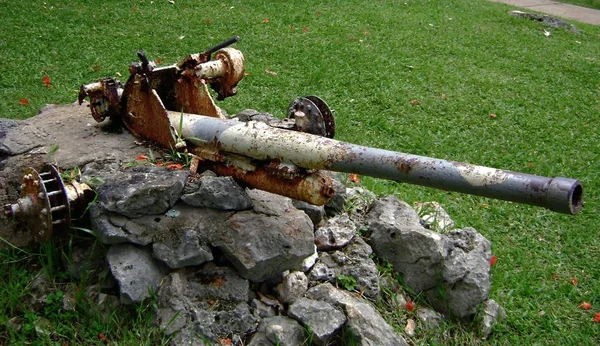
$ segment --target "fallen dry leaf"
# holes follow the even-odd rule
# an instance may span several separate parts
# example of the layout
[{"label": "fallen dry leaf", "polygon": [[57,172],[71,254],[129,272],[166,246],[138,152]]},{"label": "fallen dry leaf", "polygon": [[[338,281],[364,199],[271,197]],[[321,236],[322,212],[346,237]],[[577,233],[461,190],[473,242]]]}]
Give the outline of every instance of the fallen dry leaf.
[{"label": "fallen dry leaf", "polygon": [[210,25],[212,22],[212,20],[208,19],[205,21],[205,24]]},{"label": "fallen dry leaf", "polygon": [[490,265],[492,266],[496,265],[497,261],[498,261],[498,257],[496,255],[492,255],[490,259]]},{"label": "fallen dry leaf", "polygon": [[265,23],[269,23],[269,19],[267,18],[266,18],[262,21]]},{"label": "fallen dry leaf", "polygon": [[572,277],[571,276],[570,280],[573,285],[576,286],[578,285],[578,280],[576,278]]},{"label": "fallen dry leaf", "polygon": [[92,67],[93,71],[99,71],[97,70],[101,69],[101,66],[100,65],[96,65]]},{"label": "fallen dry leaf", "polygon": [[183,167],[183,165],[181,164],[168,164],[166,167],[169,169],[175,170],[176,169],[182,169]]},{"label": "fallen dry leaf", "polygon": [[413,100],[410,100],[410,104],[413,105],[418,105],[421,103],[417,100],[415,99],[411,99]]},{"label": "fallen dry leaf", "polygon": [[320,11],[316,11],[316,13],[315,11],[316,15],[320,15],[323,13]]},{"label": "fallen dry leaf", "polygon": [[275,76],[279,73],[272,71],[268,69],[265,69],[265,73]]},{"label": "fallen dry leaf", "polygon": [[589,302],[583,302],[577,306],[580,307],[578,308],[585,310],[590,310],[592,306]]},{"label": "fallen dry leaf", "polygon": [[156,60],[155,58],[155,63],[158,64],[159,64],[163,61],[162,60],[161,58],[157,58]]},{"label": "fallen dry leaf", "polygon": [[303,27],[302,30],[304,32],[308,32],[308,28],[307,27]]},{"label": "fallen dry leaf", "polygon": [[416,325],[413,319],[408,319],[404,330],[407,335],[412,337],[413,336],[415,335],[415,327]]},{"label": "fallen dry leaf", "polygon": [[498,116],[496,114],[492,113],[490,113],[489,117],[492,119],[494,119]]},{"label": "fallen dry leaf", "polygon": [[360,183],[361,180],[359,175],[354,173],[352,174],[350,174],[349,177],[348,177],[351,182],[356,183]]}]

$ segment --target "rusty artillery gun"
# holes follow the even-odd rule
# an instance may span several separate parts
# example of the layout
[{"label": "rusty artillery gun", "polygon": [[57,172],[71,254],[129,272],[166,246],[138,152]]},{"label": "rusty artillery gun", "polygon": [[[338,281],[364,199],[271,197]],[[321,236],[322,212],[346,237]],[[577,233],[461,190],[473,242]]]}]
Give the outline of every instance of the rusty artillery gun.
[{"label": "rusty artillery gun", "polygon": [[239,81],[244,77],[244,58],[241,52],[228,46],[240,39],[235,37],[201,53],[187,56],[180,63],[164,67],[156,67],[141,51],[137,52],[141,62],[130,65],[130,76],[122,89],[118,81],[108,78],[81,87],[79,97],[80,104],[89,96],[91,112],[95,120],[100,122],[108,117],[114,121],[122,121],[133,134],[167,148],[186,150],[196,158],[196,163],[200,168],[209,169],[221,175],[228,175],[249,186],[298,199],[317,205],[324,205],[334,194],[331,178],[319,170],[329,170],[363,175],[539,206],[561,213],[576,214],[582,208],[583,188],[579,180],[559,177],[550,178],[350,144],[333,139],[335,132],[334,118],[326,103],[314,95],[296,99],[289,105],[286,119],[273,119],[263,122],[225,117],[212,98],[208,86],[215,90],[219,100],[236,94]]}]

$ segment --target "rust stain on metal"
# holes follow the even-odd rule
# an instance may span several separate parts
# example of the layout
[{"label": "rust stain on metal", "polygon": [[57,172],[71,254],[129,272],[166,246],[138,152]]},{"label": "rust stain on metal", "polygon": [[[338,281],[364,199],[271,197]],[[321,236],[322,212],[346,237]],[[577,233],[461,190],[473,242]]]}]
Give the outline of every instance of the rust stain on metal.
[{"label": "rust stain on metal", "polygon": [[230,176],[239,181],[255,188],[296,199],[301,200],[314,205],[323,205],[335,194],[332,179],[328,176],[319,172],[308,174],[303,177],[297,177],[290,179],[276,175],[273,175],[270,169],[263,167],[258,167],[253,171],[244,170],[234,166],[208,161],[201,161],[200,167],[210,170],[220,175]]},{"label": "rust stain on metal", "polygon": [[123,121],[127,127],[133,134],[155,142],[165,148],[175,147],[175,141],[173,137],[171,127],[166,110],[162,103],[160,98],[154,89],[146,91],[144,85],[147,82],[143,76],[136,74],[130,77],[125,87],[124,93],[124,97],[127,97],[126,110],[123,116]]},{"label": "rust stain on metal", "polygon": [[195,76],[181,77],[178,83],[174,83],[173,88],[175,95],[177,105],[186,113],[200,114],[212,117],[223,118],[222,112],[216,105],[211,97],[205,81]]},{"label": "rust stain on metal", "polygon": [[395,164],[398,169],[399,172],[403,174],[408,175],[411,171],[415,165],[419,163],[418,159],[414,158],[406,159],[401,157],[399,158],[398,158]]}]

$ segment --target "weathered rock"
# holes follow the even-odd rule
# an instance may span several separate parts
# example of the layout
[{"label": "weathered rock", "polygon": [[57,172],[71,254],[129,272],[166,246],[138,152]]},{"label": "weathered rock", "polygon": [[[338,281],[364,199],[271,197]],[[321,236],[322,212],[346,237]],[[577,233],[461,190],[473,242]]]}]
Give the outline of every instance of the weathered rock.
[{"label": "weathered rock", "polygon": [[442,272],[442,263],[446,254],[445,243],[442,236],[421,226],[418,214],[406,203],[391,195],[375,202],[372,209],[366,216],[366,223],[371,233],[369,243],[376,254],[390,262],[396,271],[402,273],[405,283],[416,292],[425,291],[436,287]]},{"label": "weathered rock", "polygon": [[230,306],[224,305],[216,308],[205,302],[196,305],[196,307],[193,312],[194,330],[205,336],[212,341],[217,341],[222,338],[233,338],[232,333],[234,336],[245,335],[254,332],[257,328],[259,321],[252,314],[247,303],[240,303]]},{"label": "weathered rock", "polygon": [[356,282],[356,289],[360,291],[366,296],[372,298],[378,297],[380,291],[379,286],[379,276],[376,265],[370,257],[372,251],[369,245],[364,242],[361,237],[354,237],[351,243],[343,249],[331,252],[332,253],[322,252],[319,255],[319,262],[313,267],[308,276],[310,282],[314,283],[325,282],[336,283],[340,275],[353,277]]},{"label": "weathered rock", "polygon": [[[0,120],[0,205],[14,203],[19,196],[19,189],[24,169],[30,167],[41,169],[43,164],[48,161],[55,162],[63,171],[79,167],[83,172],[88,165],[98,167],[92,175],[84,176],[85,181],[91,184],[89,179],[93,177],[106,177],[116,172],[122,163],[134,160],[137,155],[147,152],[147,147],[135,145],[135,138],[126,131],[116,130],[108,125],[96,123],[90,116],[88,106],[70,105],[50,105],[41,109],[38,115],[23,121],[4,119]],[[33,241],[33,235],[0,212],[0,237],[16,246],[24,246]],[[6,246],[4,242],[0,242],[0,247]]]},{"label": "weathered rock", "polygon": [[261,190],[255,189],[247,189],[247,192],[253,203],[253,209],[256,213],[260,213],[272,216],[279,216],[284,215],[288,210],[297,210],[293,205],[291,198],[282,196]]},{"label": "weathered rock", "polygon": [[421,216],[421,220],[425,227],[433,230],[439,233],[446,233],[454,228],[454,222],[449,215],[439,203],[435,202],[418,202],[414,203],[415,207],[415,211]]},{"label": "weathered rock", "polygon": [[288,310],[288,315],[297,320],[303,325],[308,328],[313,337],[312,339],[316,345],[324,345],[339,330],[346,321],[345,314],[327,302],[314,300],[306,298],[300,298],[291,305]]},{"label": "weathered rock", "polygon": [[273,346],[277,345],[282,346],[293,346],[302,345],[306,341],[305,330],[296,320],[283,316],[274,316],[262,320],[258,328],[257,332],[252,338],[247,346]]},{"label": "weathered rock", "polygon": [[300,210],[304,211],[309,217],[315,226],[319,225],[325,216],[325,210],[324,206],[316,206],[309,203],[297,200],[292,200],[293,206]]},{"label": "weathered rock", "polygon": [[363,222],[364,215],[369,211],[372,205],[376,199],[376,195],[372,192],[360,186],[353,187],[346,188],[345,209],[350,216],[352,220],[359,224]]},{"label": "weathered rock", "polygon": [[345,291],[339,290],[328,283],[312,287],[307,293],[307,297],[316,300],[327,302],[334,306],[342,308],[345,312],[347,320],[346,325],[357,340],[358,345],[378,345],[385,346],[408,345],[402,336],[395,333],[393,329],[368,302],[355,297]]},{"label": "weathered rock", "polygon": [[300,266],[299,270],[306,273],[307,272],[314,266],[318,259],[319,258],[316,246],[315,244],[313,254],[308,257],[304,259]]},{"label": "weathered rock", "polygon": [[443,296],[439,295],[439,289],[430,289],[426,295],[436,310],[460,318],[466,318],[475,314],[480,304],[488,298],[490,287],[490,268],[491,246],[488,240],[471,228],[452,230],[446,237],[448,252],[447,256],[443,263]]},{"label": "weathered rock", "polygon": [[296,271],[289,274],[284,277],[282,283],[276,286],[275,290],[276,290],[278,297],[280,301],[286,304],[290,304],[294,302],[299,298],[307,291],[308,287],[308,280],[305,274],[301,272]]},{"label": "weathered rock", "polygon": [[102,207],[94,203],[90,209],[90,215],[91,227],[101,242],[108,245],[122,243],[131,243],[142,246],[149,245],[152,241],[152,234],[146,229],[140,226],[134,221],[130,220],[119,214],[112,212],[105,211]]},{"label": "weathered rock", "polygon": [[418,309],[416,313],[417,317],[421,323],[424,328],[430,330],[435,329],[439,329],[440,325],[444,319],[444,316],[437,312],[431,309],[422,307]]},{"label": "weathered rock", "polygon": [[305,213],[292,207],[281,216],[271,216],[248,211],[238,212],[223,223],[222,228],[219,232],[219,239],[212,243],[222,250],[225,255],[233,264],[243,277],[256,282],[260,282],[276,276],[287,270],[294,270],[299,267],[304,260],[313,254],[314,247],[313,224]]},{"label": "weathered rock", "polygon": [[347,214],[340,214],[330,219],[322,226],[317,229],[315,233],[315,244],[317,245],[317,249],[321,251],[326,251],[334,249],[340,249],[348,244],[356,234],[356,226],[353,221],[352,222]]},{"label": "weathered rock", "polygon": [[184,202],[192,206],[226,210],[244,210],[252,207],[252,201],[244,189],[230,177],[215,177],[208,175],[202,175],[197,181],[187,184],[195,186],[195,188],[186,188],[186,192],[180,197]]},{"label": "weathered rock", "polygon": [[183,188],[189,174],[188,170],[170,170],[164,167],[147,166],[129,168],[121,173],[118,177],[108,180],[97,189],[98,197],[97,202],[99,206],[108,211],[115,212],[124,216],[132,218],[149,215],[163,214],[174,205],[181,196]]},{"label": "weathered rock", "polygon": [[185,229],[178,232],[180,234],[172,235],[174,237],[162,238],[172,240],[165,242],[155,242],[153,245],[153,253],[156,258],[161,260],[166,263],[169,267],[175,269],[187,266],[198,265],[213,259],[212,253],[210,247],[205,241],[201,239],[198,233],[195,229]]},{"label": "weathered rock", "polygon": [[183,337],[189,336],[189,330],[195,331],[209,339],[215,341],[220,337],[228,337],[227,330],[235,334],[244,334],[254,331],[258,319],[251,314],[248,306],[245,302],[249,300],[250,289],[248,281],[241,278],[229,267],[218,267],[210,263],[201,268],[193,267],[185,268],[172,272],[167,276],[158,293],[158,307],[157,318],[159,326],[168,335],[178,332]]},{"label": "weathered rock", "polygon": [[250,305],[254,312],[254,315],[257,316],[262,319],[275,316],[277,313],[277,309],[273,306],[265,304],[265,303],[258,299],[253,299]]},{"label": "weathered rock", "polygon": [[121,304],[139,303],[149,296],[149,289],[153,290],[157,290],[159,284],[167,272],[166,268],[158,262],[152,257],[149,249],[145,248],[141,248],[128,244],[118,244],[111,246],[107,254],[107,259],[111,272],[119,284]]},{"label": "weathered rock", "polygon": [[482,304],[481,310],[478,315],[479,334],[482,338],[487,339],[492,334],[493,328],[497,323],[506,319],[506,312],[504,308],[499,305],[495,300],[489,299]]},{"label": "weathered rock", "polygon": [[335,177],[336,173],[334,172],[329,172],[333,179],[332,178],[333,183],[333,187],[335,192],[334,196],[325,204],[325,211],[328,216],[334,216],[344,210],[346,199],[346,186],[342,183]]}]

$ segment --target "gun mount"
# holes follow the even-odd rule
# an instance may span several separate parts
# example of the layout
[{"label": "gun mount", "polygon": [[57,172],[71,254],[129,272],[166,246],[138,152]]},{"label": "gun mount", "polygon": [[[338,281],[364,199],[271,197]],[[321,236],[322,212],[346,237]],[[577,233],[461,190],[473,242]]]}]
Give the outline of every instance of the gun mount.
[{"label": "gun mount", "polygon": [[80,104],[89,96],[92,115],[99,122],[109,117],[114,121],[122,121],[132,133],[167,148],[186,150],[197,158],[198,165],[222,175],[229,175],[249,186],[284,195],[318,205],[323,205],[334,193],[330,176],[318,171],[323,169],[363,175],[539,206],[561,213],[576,214],[582,208],[583,188],[579,180],[559,177],[550,178],[361,146],[334,140],[335,129],[334,118],[326,103],[317,97],[309,96],[295,99],[288,108],[288,119],[273,119],[263,122],[225,117],[213,100],[207,87],[209,85],[217,92],[219,100],[236,94],[239,81],[244,77],[244,58],[241,52],[228,46],[240,38],[235,37],[201,53],[189,55],[178,64],[157,68],[148,60],[143,52],[137,52],[141,62],[130,65],[130,76],[122,90],[118,81],[108,78],[81,87],[79,98]]}]

